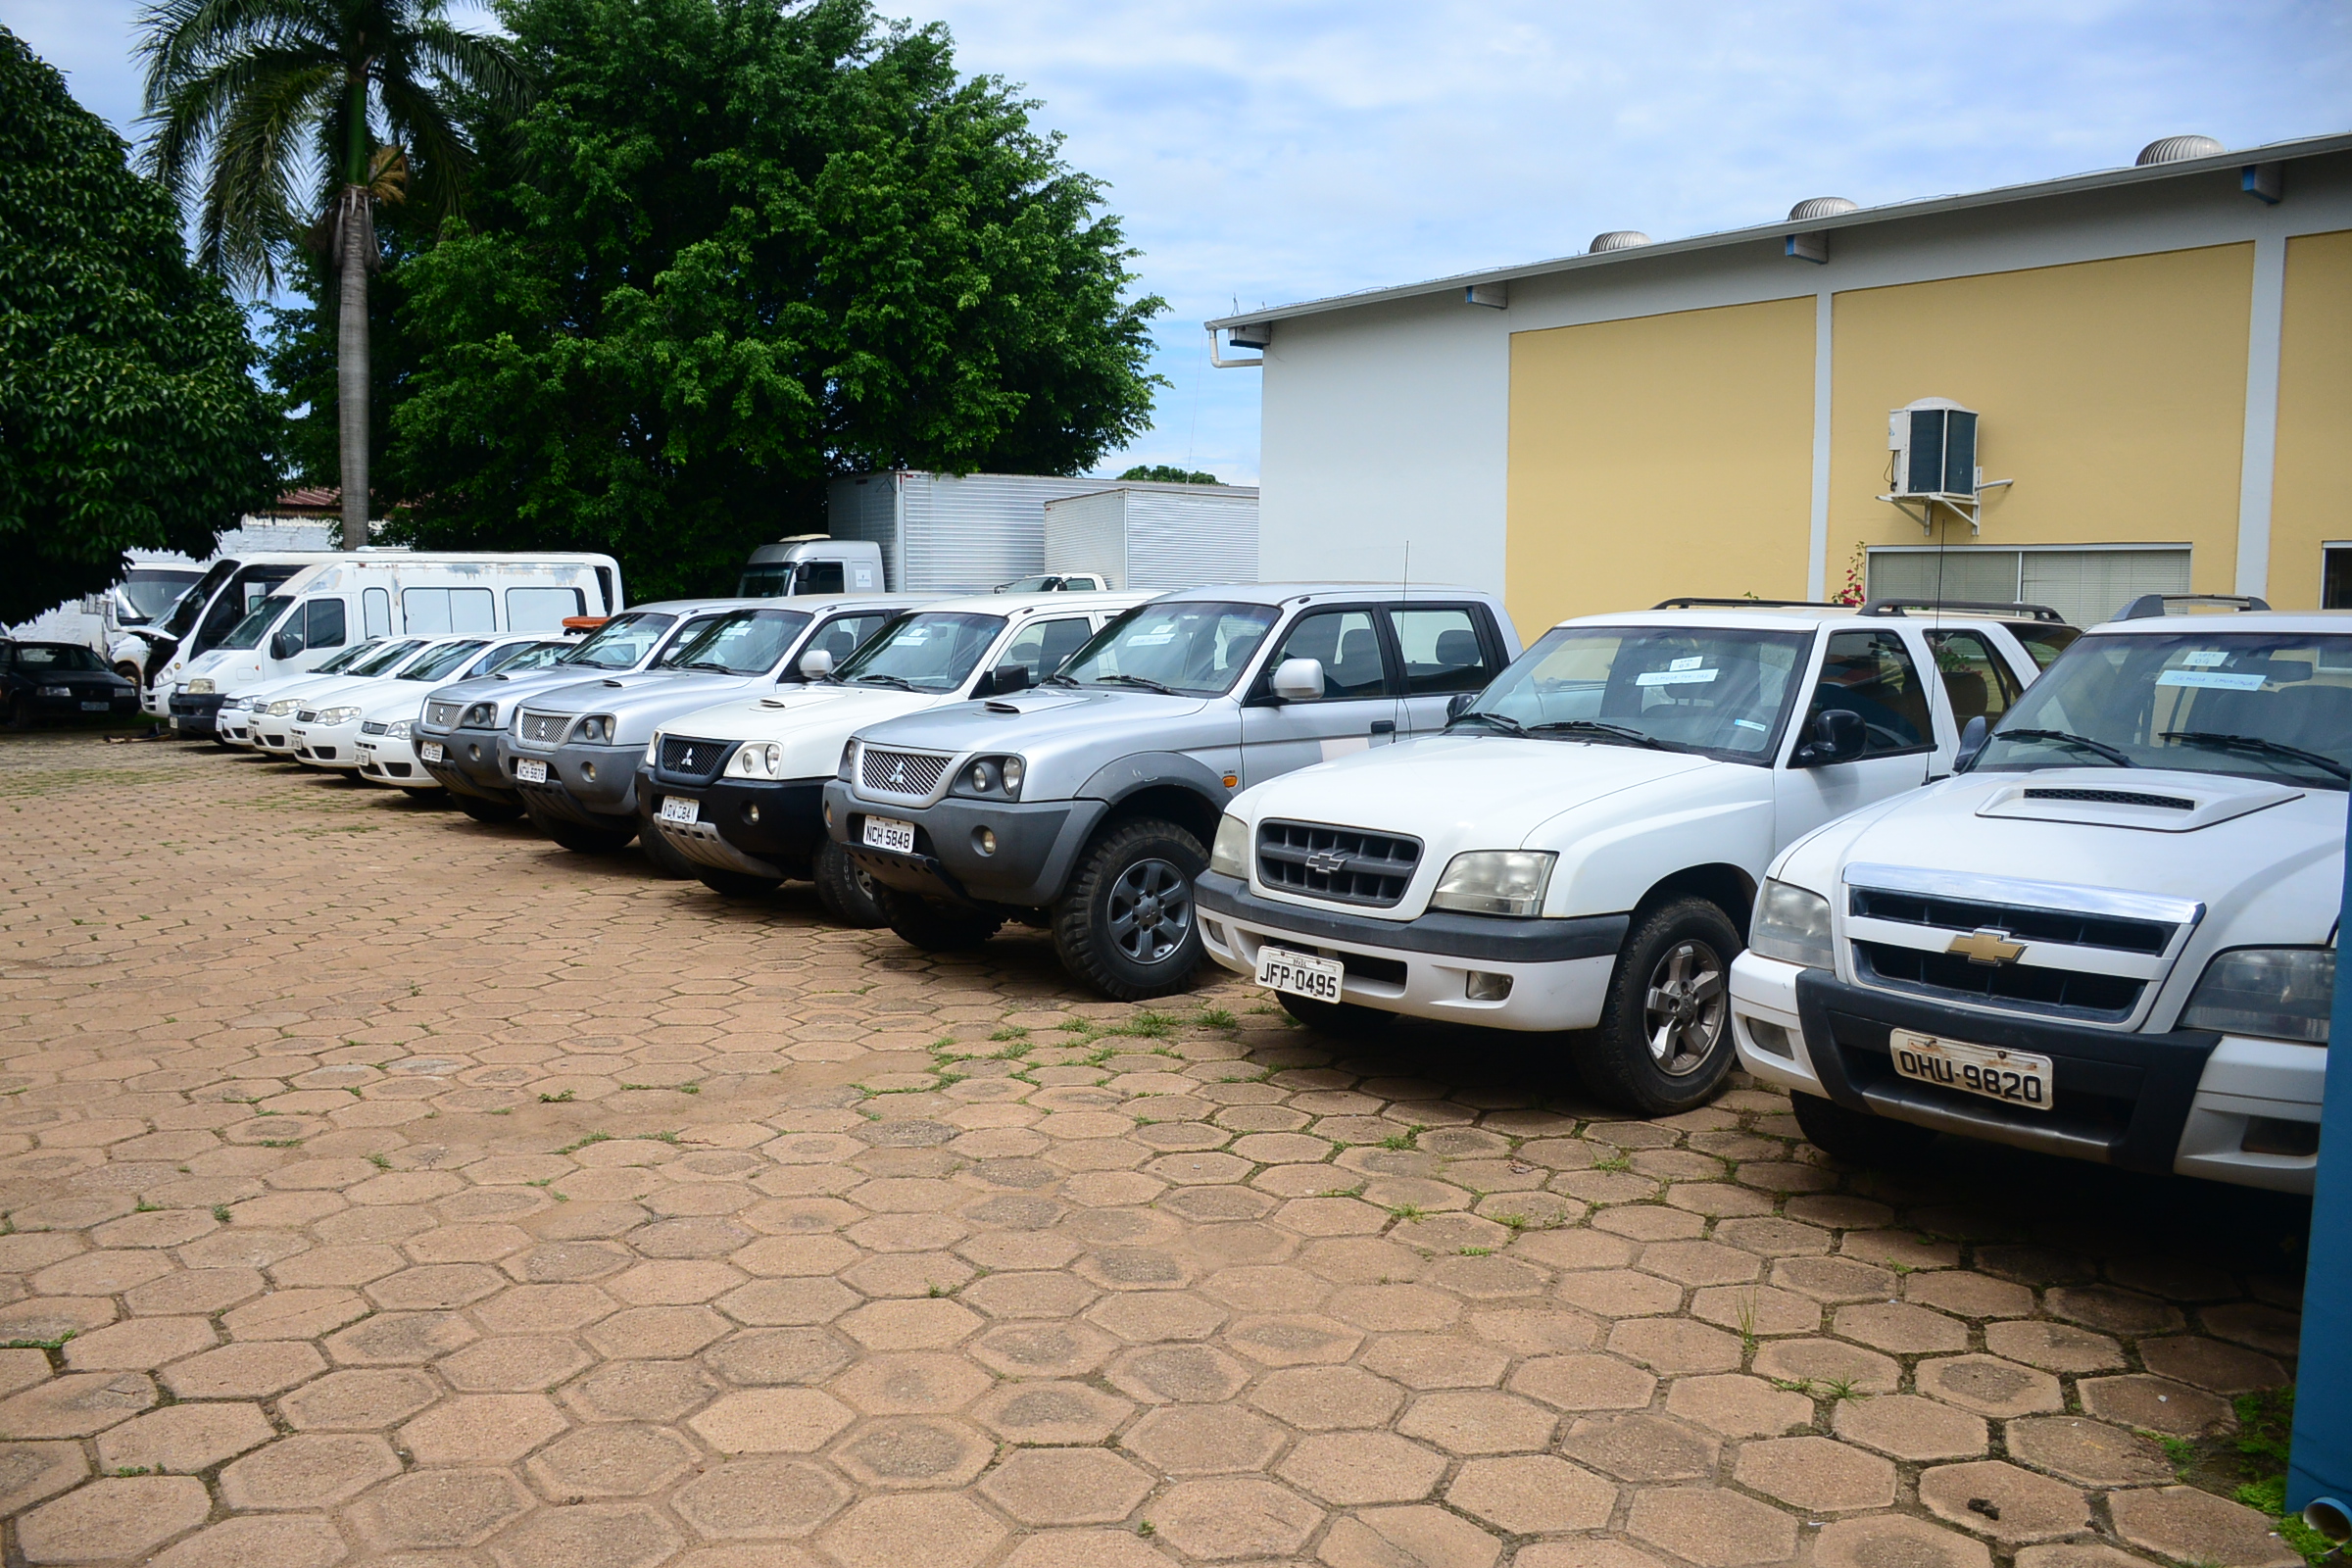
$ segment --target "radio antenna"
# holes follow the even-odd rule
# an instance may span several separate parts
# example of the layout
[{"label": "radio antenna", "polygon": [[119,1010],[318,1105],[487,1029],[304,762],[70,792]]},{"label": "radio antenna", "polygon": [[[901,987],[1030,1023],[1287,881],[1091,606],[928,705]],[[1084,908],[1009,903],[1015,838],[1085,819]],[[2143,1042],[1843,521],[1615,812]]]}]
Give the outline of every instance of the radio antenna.
[{"label": "radio antenna", "polygon": [[1400,585],[1400,593],[1409,594],[1409,578],[1410,541],[1408,537],[1403,546],[1403,562]]}]

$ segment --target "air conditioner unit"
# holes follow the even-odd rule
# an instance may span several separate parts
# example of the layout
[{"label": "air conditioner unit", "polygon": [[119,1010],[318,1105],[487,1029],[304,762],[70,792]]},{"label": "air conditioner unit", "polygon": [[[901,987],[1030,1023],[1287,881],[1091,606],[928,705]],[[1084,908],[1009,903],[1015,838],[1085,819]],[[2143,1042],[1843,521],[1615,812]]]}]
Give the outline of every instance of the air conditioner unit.
[{"label": "air conditioner unit", "polygon": [[1888,443],[1894,455],[1891,479],[1892,496],[1976,498],[1982,486],[1982,471],[1977,463],[1978,414],[1946,398],[1925,398],[1890,412]]}]

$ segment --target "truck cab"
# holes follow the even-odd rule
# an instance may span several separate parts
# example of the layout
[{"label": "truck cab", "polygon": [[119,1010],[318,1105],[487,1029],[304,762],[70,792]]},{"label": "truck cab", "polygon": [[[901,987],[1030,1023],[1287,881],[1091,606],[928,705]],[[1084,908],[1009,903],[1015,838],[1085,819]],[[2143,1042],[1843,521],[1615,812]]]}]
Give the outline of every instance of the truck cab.
[{"label": "truck cab", "polygon": [[2313,1188],[2337,944],[2352,745],[2352,617],[2325,612],[2179,613],[2182,604],[2151,597],[2081,637],[2008,711],[1967,738],[1956,775],[1802,834],[1769,867],[1746,949],[1731,966],[1730,1009],[1743,1067],[1791,1091],[1797,1125],[1826,1152],[1866,1161],[1898,1157],[1942,1132],[2141,1171],[2306,1193]]},{"label": "truck cab", "polygon": [[799,535],[755,550],[745,564],[737,595],[749,599],[852,593],[871,595],[886,591],[883,556],[879,544],[861,540],[837,540],[825,535]]},{"label": "truck cab", "polygon": [[1673,1113],[1705,1102],[1733,1064],[1724,987],[1765,867],[1782,845],[1852,810],[1913,791],[1950,769],[1967,716],[2007,710],[2038,668],[2003,619],[1976,612],[1675,600],[1657,610],[1570,620],[1556,626],[1482,692],[1461,700],[1440,733],[1309,767],[1246,791],[1221,820],[1198,899],[1207,954],[1271,991],[1292,1015],[1330,1034],[1361,1034],[1404,1015],[1519,1031],[1578,1031],[1563,1040],[1588,1087],[1642,1114]]}]

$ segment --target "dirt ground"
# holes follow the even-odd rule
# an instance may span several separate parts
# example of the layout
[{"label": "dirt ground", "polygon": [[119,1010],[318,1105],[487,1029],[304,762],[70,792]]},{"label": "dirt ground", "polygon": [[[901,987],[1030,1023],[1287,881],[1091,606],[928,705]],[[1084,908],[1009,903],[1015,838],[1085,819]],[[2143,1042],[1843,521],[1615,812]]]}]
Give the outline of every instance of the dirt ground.
[{"label": "dirt ground", "polygon": [[1900,1173],[1840,1167],[1799,1140],[1782,1098],[1747,1085],[1670,1121],[1629,1121],[1581,1094],[1551,1043],[1405,1025],[1369,1050],[1316,1037],[1221,973],[1152,1008],[1099,1003],[1071,987],[1042,934],[1019,929],[954,960],[825,923],[806,888],[750,905],[396,795],[207,749],[69,734],[0,739],[0,1500],[7,1563],[447,1568],[1128,1568],[1317,1561],[1329,1568],[2129,1568],[2132,1562],[2289,1568],[2303,1559],[2233,1489],[2262,1465],[2239,1423],[2291,1375],[2306,1203],[1953,1144]]}]

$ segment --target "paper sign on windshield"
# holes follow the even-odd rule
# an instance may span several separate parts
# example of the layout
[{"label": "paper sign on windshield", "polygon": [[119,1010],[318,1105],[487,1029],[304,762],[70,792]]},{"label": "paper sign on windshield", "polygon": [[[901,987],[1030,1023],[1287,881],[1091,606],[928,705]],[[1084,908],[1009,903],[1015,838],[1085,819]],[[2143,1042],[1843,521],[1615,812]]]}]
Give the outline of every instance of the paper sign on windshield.
[{"label": "paper sign on windshield", "polygon": [[2158,686],[2224,689],[2251,691],[2262,689],[2266,677],[2260,673],[2233,673],[2218,671],[2174,669],[2161,672],[2155,681]]},{"label": "paper sign on windshield", "polygon": [[1640,687],[1651,687],[1677,684],[1713,682],[1721,671],[1715,668],[1678,667],[1685,665],[1696,665],[1697,660],[1675,661],[1677,666],[1666,670],[1644,672],[1636,676],[1636,684]]}]

